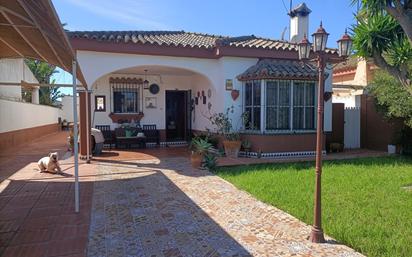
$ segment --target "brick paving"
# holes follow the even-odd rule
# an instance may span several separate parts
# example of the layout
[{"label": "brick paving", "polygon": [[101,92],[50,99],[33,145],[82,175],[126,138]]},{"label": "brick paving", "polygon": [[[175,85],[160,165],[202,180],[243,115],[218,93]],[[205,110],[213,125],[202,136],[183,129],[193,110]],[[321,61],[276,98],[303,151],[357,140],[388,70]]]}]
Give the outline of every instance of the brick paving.
[{"label": "brick paving", "polygon": [[191,169],[187,150],[181,148],[169,149],[148,149],[142,152],[111,151],[105,153],[90,164],[81,163],[80,169],[81,209],[80,215],[74,213],[73,171],[72,158],[61,162],[65,176],[36,172],[36,163],[39,157],[44,156],[51,149],[65,150],[65,133],[50,136],[50,144],[42,148],[36,142],[20,150],[10,150],[10,157],[5,154],[0,156],[0,173],[2,181],[0,185],[0,255],[17,257],[76,256],[163,256],[167,257],[192,256],[362,256],[349,248],[335,243],[319,244],[312,244],[307,239],[311,227],[284,212],[259,201],[220,178],[206,171]]},{"label": "brick paving", "polygon": [[187,158],[182,157],[164,158],[160,160],[156,158],[141,160],[117,160],[115,164],[100,162],[97,169],[99,180],[95,182],[94,189],[93,208],[88,249],[88,256],[230,256],[362,256],[346,246],[334,243],[320,244],[312,244],[307,239],[311,228],[285,212],[256,200],[248,194],[237,189],[233,185],[206,171],[191,169]]},{"label": "brick paving", "polygon": [[61,256],[74,257],[86,256],[86,252],[93,192],[94,166],[81,163],[81,172],[80,183],[81,199],[80,214],[75,214],[74,209],[74,200],[73,167],[72,159],[64,160],[60,162],[65,175],[58,175],[38,172],[37,161],[42,157],[47,155],[49,151],[58,151],[62,157],[67,151],[66,142],[67,133],[62,132],[46,136],[47,140],[42,138],[22,147],[10,149],[0,155],[0,255],[6,257],[32,257]]}]

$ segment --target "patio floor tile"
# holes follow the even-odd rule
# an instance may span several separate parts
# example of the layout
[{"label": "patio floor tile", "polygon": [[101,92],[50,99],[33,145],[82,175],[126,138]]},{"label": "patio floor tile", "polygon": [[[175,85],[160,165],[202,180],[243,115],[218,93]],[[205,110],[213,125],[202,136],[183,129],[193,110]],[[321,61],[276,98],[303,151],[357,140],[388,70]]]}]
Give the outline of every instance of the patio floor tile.
[{"label": "patio floor tile", "polygon": [[[131,256],[135,257],[158,256],[166,257],[195,256],[221,257],[230,256],[362,256],[349,248],[338,244],[312,244],[306,239],[311,228],[285,212],[261,202],[222,179],[206,171],[194,169],[190,166],[187,148],[172,148],[148,149],[141,151],[117,151],[105,152],[89,164],[80,161],[80,214],[74,214],[73,159],[60,161],[66,176],[36,172],[36,161],[49,149],[65,150],[66,133],[60,133],[49,137],[54,143],[40,149],[37,144],[28,145],[20,155],[18,164],[0,166],[0,248],[0,256],[48,257],[94,257]],[[9,162],[8,158],[1,158]],[[10,151],[10,155],[16,152]]]},{"label": "patio floor tile", "polygon": [[27,244],[23,245],[11,246],[7,247],[3,253],[2,257],[28,257],[26,256],[35,257],[44,257],[47,252],[48,247],[47,243],[42,243],[44,244]]},{"label": "patio floor tile", "polygon": [[[282,211],[258,201],[247,193],[241,191],[222,179],[208,172],[191,168],[188,157],[162,157],[160,162],[156,162],[157,155],[153,154],[152,161],[131,158],[130,154],[126,154],[124,161],[120,158],[109,158],[96,163],[98,180],[94,185],[94,191],[88,252],[89,256],[264,256],[363,256],[346,246],[333,244],[312,244],[307,239],[311,227]],[[146,150],[145,154],[151,153],[151,150]]]}]

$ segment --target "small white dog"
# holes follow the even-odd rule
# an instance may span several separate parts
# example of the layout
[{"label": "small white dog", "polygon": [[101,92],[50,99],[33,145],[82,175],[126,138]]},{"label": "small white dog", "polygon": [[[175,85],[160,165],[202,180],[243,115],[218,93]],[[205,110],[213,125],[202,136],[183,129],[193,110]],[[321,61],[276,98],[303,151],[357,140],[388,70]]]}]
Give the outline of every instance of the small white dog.
[{"label": "small white dog", "polygon": [[62,173],[61,169],[58,162],[58,153],[56,152],[52,153],[49,153],[49,155],[48,157],[44,157],[38,161],[38,166],[40,170],[40,172],[45,172],[58,173]]}]

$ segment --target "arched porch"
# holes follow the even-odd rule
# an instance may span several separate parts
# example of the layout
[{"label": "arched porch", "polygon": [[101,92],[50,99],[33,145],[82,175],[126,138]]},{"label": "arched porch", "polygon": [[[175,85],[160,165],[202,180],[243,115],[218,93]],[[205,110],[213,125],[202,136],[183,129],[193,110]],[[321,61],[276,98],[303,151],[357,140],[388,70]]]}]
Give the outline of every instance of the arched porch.
[{"label": "arched porch", "polygon": [[[112,131],[126,123],[135,126],[154,125],[159,132],[159,140],[161,144],[173,142],[185,142],[189,140],[193,131],[203,131],[210,125],[207,119],[208,114],[216,109],[221,102],[212,78],[191,69],[162,65],[138,65],[111,71],[97,78],[87,92],[80,93],[80,117],[82,126],[80,130],[81,138],[87,138],[84,134],[93,127],[100,126],[109,126]],[[87,140],[81,142],[81,155],[87,155]],[[89,127],[87,129],[87,118]]]}]

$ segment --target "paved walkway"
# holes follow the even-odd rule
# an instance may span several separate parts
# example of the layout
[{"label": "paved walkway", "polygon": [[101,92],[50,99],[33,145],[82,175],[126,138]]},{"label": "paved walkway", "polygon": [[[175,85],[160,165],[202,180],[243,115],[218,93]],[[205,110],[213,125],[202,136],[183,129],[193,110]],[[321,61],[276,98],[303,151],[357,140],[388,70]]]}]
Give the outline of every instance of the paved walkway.
[{"label": "paved walkway", "polygon": [[331,243],[323,244],[312,244],[307,239],[311,228],[285,212],[258,201],[248,194],[239,190],[224,180],[205,171],[193,170],[190,166],[187,158],[173,158],[162,158],[160,164],[158,159],[134,161],[130,160],[122,161],[99,163],[97,168],[99,179],[94,186],[93,208],[88,249],[88,256],[164,256],[168,257],[187,256],[344,256],[362,256],[346,246]]},{"label": "paved walkway", "polygon": [[181,157],[185,150],[149,149],[143,153],[129,152],[108,152],[91,164],[81,163],[80,169],[81,203],[81,214],[74,214],[73,197],[73,170],[72,159],[61,161],[65,176],[36,172],[36,163],[39,157],[46,155],[50,148],[65,152],[65,134],[56,134],[49,137],[51,144],[41,147],[42,140],[17,151],[11,150],[9,156],[3,154],[0,159],[0,174],[2,178],[0,185],[0,256],[44,257],[49,256],[73,257],[90,256],[163,256],[167,257],[190,256],[335,256],[362,256],[346,246],[331,243],[323,244],[312,244],[306,239],[310,231],[310,227],[284,212],[262,203],[213,174],[191,168],[187,156]]},{"label": "paved walkway", "polygon": [[44,137],[22,147],[8,150],[0,155],[0,255],[6,257],[44,257],[49,256],[82,257],[86,256],[86,251],[90,221],[91,206],[93,193],[93,183],[95,172],[94,166],[81,163],[81,173],[80,183],[81,199],[80,214],[75,214],[74,208],[73,159],[60,161],[64,175],[58,175],[38,172],[37,161],[42,157],[47,156],[49,151],[58,151],[61,157],[65,155],[67,149],[66,142],[67,133],[61,132]]}]

